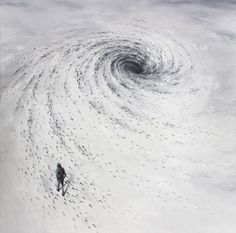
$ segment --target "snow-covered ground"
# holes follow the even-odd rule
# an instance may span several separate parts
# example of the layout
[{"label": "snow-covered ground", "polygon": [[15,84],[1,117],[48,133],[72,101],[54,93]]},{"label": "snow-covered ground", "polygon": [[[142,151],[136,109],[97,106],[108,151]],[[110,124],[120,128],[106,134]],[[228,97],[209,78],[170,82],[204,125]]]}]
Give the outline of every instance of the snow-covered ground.
[{"label": "snow-covered ground", "polygon": [[[80,232],[119,233],[236,233],[236,90],[236,5],[234,1],[160,1],[143,0],[115,1],[75,0],[9,1],[0,0],[1,45],[0,120],[0,232],[5,233],[75,233]],[[56,189],[55,171],[57,162],[61,163],[67,173],[68,190],[64,197]]]}]

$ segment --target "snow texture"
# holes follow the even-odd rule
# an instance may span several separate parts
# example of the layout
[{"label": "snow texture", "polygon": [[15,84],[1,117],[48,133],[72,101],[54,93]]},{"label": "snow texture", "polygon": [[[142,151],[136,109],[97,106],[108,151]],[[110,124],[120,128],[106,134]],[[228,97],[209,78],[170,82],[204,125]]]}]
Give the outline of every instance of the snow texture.
[{"label": "snow texture", "polygon": [[[72,0],[11,1],[0,0],[1,44],[0,117],[0,228],[2,233],[178,233],[236,233],[236,142],[236,66],[236,6],[235,1],[192,0],[180,1],[129,0],[125,1]],[[67,172],[65,197],[56,190],[56,165],[59,161]]]}]

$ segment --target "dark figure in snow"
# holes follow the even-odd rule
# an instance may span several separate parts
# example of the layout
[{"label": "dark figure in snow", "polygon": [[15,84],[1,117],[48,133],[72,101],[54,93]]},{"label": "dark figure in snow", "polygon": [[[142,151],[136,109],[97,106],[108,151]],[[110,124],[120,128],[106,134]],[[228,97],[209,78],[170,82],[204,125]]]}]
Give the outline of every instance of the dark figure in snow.
[{"label": "dark figure in snow", "polygon": [[[57,185],[57,191],[61,191],[59,190],[62,189],[62,194],[64,197],[65,192],[64,191],[64,180],[66,176],[66,173],[64,169],[59,162],[57,165],[56,173],[57,181],[58,182]],[[61,189],[60,187],[61,184]]]}]

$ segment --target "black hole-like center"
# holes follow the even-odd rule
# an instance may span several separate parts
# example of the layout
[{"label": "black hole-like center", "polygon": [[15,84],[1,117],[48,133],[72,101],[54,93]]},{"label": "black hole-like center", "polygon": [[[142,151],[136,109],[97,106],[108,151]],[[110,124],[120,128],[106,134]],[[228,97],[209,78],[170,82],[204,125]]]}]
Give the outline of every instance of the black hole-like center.
[{"label": "black hole-like center", "polygon": [[131,72],[135,74],[141,74],[143,71],[143,69],[142,65],[136,62],[132,61],[127,61],[124,65],[124,69],[129,72]]}]

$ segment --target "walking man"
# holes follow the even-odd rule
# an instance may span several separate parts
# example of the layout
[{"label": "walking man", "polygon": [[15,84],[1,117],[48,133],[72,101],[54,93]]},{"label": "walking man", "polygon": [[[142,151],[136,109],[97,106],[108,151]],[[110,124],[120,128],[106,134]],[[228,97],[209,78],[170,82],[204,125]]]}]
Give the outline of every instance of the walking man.
[{"label": "walking man", "polygon": [[60,163],[57,163],[56,175],[57,179],[57,191],[61,191],[59,190],[62,189],[62,194],[64,197],[65,192],[64,191],[64,180],[66,176],[66,173],[64,169],[61,165]]}]

